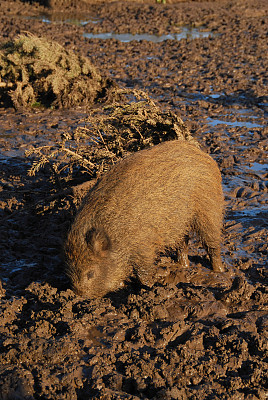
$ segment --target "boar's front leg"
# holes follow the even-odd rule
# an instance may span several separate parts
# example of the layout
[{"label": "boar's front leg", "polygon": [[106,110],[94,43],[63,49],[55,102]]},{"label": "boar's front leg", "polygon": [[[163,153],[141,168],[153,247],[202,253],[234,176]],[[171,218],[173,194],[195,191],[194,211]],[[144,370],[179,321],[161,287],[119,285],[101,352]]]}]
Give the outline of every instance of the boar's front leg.
[{"label": "boar's front leg", "polygon": [[178,261],[180,265],[184,268],[188,268],[189,267],[188,250],[189,237],[187,236],[186,236],[183,243],[180,245],[178,253]]},{"label": "boar's front leg", "polygon": [[134,269],[141,284],[150,287],[152,287],[155,282],[155,263],[154,265],[155,257],[155,251],[147,249],[146,248],[146,253],[140,254],[134,258],[136,258],[134,265]]}]

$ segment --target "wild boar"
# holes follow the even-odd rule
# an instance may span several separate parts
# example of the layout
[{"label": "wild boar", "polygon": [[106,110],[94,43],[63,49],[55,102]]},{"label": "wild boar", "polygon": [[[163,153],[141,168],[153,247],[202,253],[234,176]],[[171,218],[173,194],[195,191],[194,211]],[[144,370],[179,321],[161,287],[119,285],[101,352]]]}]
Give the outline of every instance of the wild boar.
[{"label": "wild boar", "polygon": [[86,196],[69,231],[65,246],[67,269],[74,290],[79,294],[91,297],[101,297],[122,287],[127,278],[134,272],[143,284],[152,287],[156,255],[168,248],[177,249],[180,253],[180,260],[187,268],[188,264],[187,246],[189,233],[193,232],[197,233],[208,253],[214,271],[219,272],[224,270],[220,255],[221,234],[224,206],[220,172],[216,163],[211,157],[189,142],[176,140],[163,143],[148,149],[137,152],[118,163],[102,176]]}]

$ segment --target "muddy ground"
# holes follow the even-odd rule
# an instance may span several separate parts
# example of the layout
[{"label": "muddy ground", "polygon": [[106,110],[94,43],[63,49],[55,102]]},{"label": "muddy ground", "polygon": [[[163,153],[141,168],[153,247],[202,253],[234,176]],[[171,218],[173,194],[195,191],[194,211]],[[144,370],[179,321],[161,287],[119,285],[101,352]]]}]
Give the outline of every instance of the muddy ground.
[{"label": "muddy ground", "polygon": [[[165,109],[169,108],[179,114],[201,145],[219,164],[222,174],[226,205],[222,250],[226,273],[216,274],[211,271],[202,247],[193,241],[190,252],[190,266],[188,270],[179,269],[169,254],[160,261],[174,278],[166,282],[156,282],[151,290],[134,281],[121,291],[100,300],[85,299],[73,293],[65,276],[61,253],[62,243],[73,214],[72,199],[81,196],[78,186],[87,178],[78,176],[73,183],[73,197],[59,194],[45,169],[33,178],[27,175],[31,161],[23,155],[29,144],[52,144],[64,131],[71,131],[83,123],[88,109],[15,111],[11,108],[0,110],[1,181],[0,206],[1,221],[0,242],[1,265],[0,364],[0,399],[201,399],[267,399],[267,338],[267,192],[268,188],[267,147],[267,3],[263,0],[192,2],[168,4],[122,2],[76,5],[65,9],[66,13],[49,10],[35,3],[2,0],[0,11],[0,35],[2,41],[26,31],[54,39],[66,47],[89,57],[104,77],[110,77],[120,86],[145,90]],[[194,27],[197,38],[172,39],[154,42],[148,40],[124,42],[119,39],[87,39],[83,33],[150,34],[155,35],[180,34],[182,27]]]}]

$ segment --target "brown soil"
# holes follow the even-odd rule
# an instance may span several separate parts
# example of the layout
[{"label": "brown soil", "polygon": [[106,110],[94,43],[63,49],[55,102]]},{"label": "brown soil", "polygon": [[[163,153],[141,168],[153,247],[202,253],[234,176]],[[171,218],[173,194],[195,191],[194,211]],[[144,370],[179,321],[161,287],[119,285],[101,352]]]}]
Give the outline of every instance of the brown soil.
[{"label": "brown soil", "polygon": [[[26,175],[31,162],[23,154],[28,145],[52,144],[65,131],[71,131],[82,124],[88,110],[82,107],[70,110],[46,110],[22,112],[0,108],[1,185],[0,196],[1,230],[0,235],[1,270],[0,359],[0,399],[203,399],[266,399],[268,395],[267,380],[267,233],[268,229],[267,216],[267,103],[267,21],[268,9],[266,0],[191,2],[167,4],[117,2],[88,4],[83,10],[83,20],[98,19],[83,26],[63,22],[67,16],[49,17],[55,22],[47,23],[36,17],[52,11],[34,3],[2,0],[0,14],[0,37],[4,41],[26,31],[55,40],[65,47],[88,57],[104,76],[111,78],[120,86],[145,90],[166,109],[177,112],[187,125],[193,136],[218,162],[222,173],[226,203],[226,210],[222,254],[227,271],[221,275],[212,272],[201,245],[195,244],[190,252],[190,267],[186,270],[177,268],[172,254],[163,255],[156,267],[156,283],[150,290],[131,280],[125,289],[99,300],[91,300],[76,296],[70,289],[61,257],[62,242],[73,215],[72,201],[81,199],[86,177],[78,175],[72,189],[62,188],[62,192],[48,179],[49,171],[43,170],[35,178]],[[155,43],[148,41],[121,42],[117,40],[85,39],[83,32],[147,33],[162,34],[179,32],[181,24],[201,27],[212,34],[209,38],[171,40]],[[79,14],[79,3],[66,11],[67,15]]]}]

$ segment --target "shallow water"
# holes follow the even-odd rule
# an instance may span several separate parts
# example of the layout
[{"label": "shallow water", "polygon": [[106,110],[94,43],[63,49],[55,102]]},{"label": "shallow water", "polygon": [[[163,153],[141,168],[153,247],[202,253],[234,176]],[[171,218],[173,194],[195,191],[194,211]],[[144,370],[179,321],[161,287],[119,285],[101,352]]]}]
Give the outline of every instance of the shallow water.
[{"label": "shallow water", "polygon": [[255,207],[247,208],[243,210],[238,210],[232,211],[232,216],[236,219],[238,220],[242,218],[260,218],[260,217],[267,220],[268,215],[268,211],[267,206],[262,206],[264,207],[257,206],[259,207]]},{"label": "shallow water", "polygon": [[254,162],[252,165],[247,167],[247,169],[249,169],[255,172],[268,172],[268,163],[264,164],[258,163],[259,162]]},{"label": "shallow water", "polygon": [[212,126],[220,125],[221,124],[228,125],[234,127],[245,127],[249,129],[254,128],[260,128],[264,126],[262,125],[246,121],[229,121],[211,118],[208,117],[207,119],[207,123]]},{"label": "shallow water", "polygon": [[42,14],[38,16],[34,16],[29,18],[32,19],[37,19],[49,24],[54,23],[63,23],[75,25],[80,26],[84,26],[88,24],[89,23],[97,24],[97,23],[101,22],[101,19],[96,17],[91,16],[87,16],[79,14],[69,13],[55,13],[51,14]]},{"label": "shallow water", "polygon": [[[209,31],[203,31],[202,28],[196,28],[182,27],[180,32],[161,35],[157,35],[144,33],[139,34],[123,33],[118,34],[113,32],[99,33],[84,33],[83,36],[89,39],[100,39],[105,40],[110,39],[114,39],[118,40],[122,42],[139,41],[143,40],[147,41],[151,41],[157,43],[167,40],[180,40],[188,38],[192,39],[201,38],[206,38],[213,35],[213,33]],[[48,24],[53,23],[64,23],[71,24],[79,26],[84,26],[90,23],[97,24],[101,22],[101,18],[91,16],[85,17],[86,16],[64,13],[57,13],[53,14],[43,14],[30,18],[38,19]]]},{"label": "shallow water", "polygon": [[[16,260],[8,263],[3,263],[1,264],[1,268],[4,270],[9,270],[10,272],[12,271],[13,273],[16,272],[23,270],[24,270],[27,268],[34,268],[38,265],[35,263],[30,263],[26,260],[22,260],[24,259],[20,260]],[[7,279],[3,278],[4,281]]]},{"label": "shallow water", "polygon": [[186,27],[183,27],[181,32],[173,34],[157,35],[143,33],[141,34],[131,34],[129,33],[119,34],[111,32],[107,33],[84,33],[83,36],[89,39],[114,39],[118,40],[122,42],[139,41],[143,40],[150,41],[157,43],[162,42],[166,40],[180,40],[188,38],[192,39],[201,38],[206,38],[212,35],[212,32],[205,31],[195,28],[191,29]]}]

